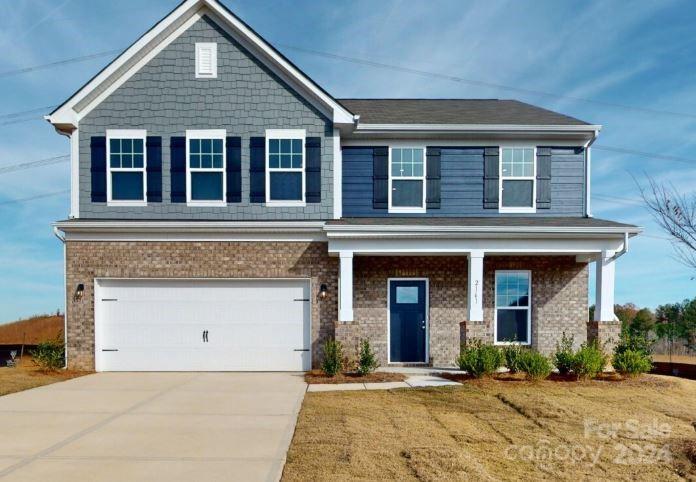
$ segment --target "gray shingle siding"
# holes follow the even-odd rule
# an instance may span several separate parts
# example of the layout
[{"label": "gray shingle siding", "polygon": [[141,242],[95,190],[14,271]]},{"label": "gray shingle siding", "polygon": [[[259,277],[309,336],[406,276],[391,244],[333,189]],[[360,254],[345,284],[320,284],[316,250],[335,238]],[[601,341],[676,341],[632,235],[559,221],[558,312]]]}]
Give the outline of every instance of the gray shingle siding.
[{"label": "gray shingle siding", "polygon": [[[247,52],[208,17],[204,17],[168,46],[80,121],[80,218],[141,219],[330,219],[333,215],[333,124],[327,118]],[[253,136],[264,136],[266,128],[305,128],[308,136],[322,137],[321,188],[321,203],[311,203],[304,207],[266,207],[262,204],[249,204],[249,139]],[[106,129],[130,129],[147,129],[148,136],[162,136],[162,203],[150,203],[147,207],[118,207],[90,201],[90,140],[92,136],[104,136]],[[170,156],[170,139],[174,136],[184,136],[187,129],[227,129],[227,136],[240,136],[242,140],[242,202],[229,204],[225,207],[194,207],[171,203]],[[214,79],[196,79],[194,74],[195,42],[218,42],[218,77]]]},{"label": "gray shingle siding", "polygon": [[[483,147],[441,147],[441,209],[428,209],[425,214],[389,214],[387,209],[374,209],[372,201],[372,149],[368,147],[352,148],[343,149],[343,215],[347,217],[448,217],[471,216],[511,217],[515,214],[500,214],[497,209],[483,209],[483,181],[484,151]],[[569,147],[557,148],[553,147],[552,152],[551,205],[550,209],[537,210],[536,216],[584,216],[585,176],[585,162],[583,149]]]}]

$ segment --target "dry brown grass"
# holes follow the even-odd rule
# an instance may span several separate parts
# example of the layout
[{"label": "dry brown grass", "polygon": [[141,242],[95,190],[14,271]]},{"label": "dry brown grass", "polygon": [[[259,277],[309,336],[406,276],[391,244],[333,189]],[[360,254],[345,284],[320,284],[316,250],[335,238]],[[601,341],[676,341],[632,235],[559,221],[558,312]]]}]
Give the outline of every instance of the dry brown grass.
[{"label": "dry brown grass", "polygon": [[[572,382],[552,381],[537,382],[486,380],[468,381],[461,387],[375,391],[307,393],[287,460],[283,477],[284,481],[315,480],[553,480],[696,480],[696,433],[692,425],[696,419],[696,381],[645,375],[638,379],[611,382],[603,381]],[[597,423],[616,424],[617,434],[610,435],[610,426],[604,426],[604,438],[591,429],[586,436],[585,423],[596,428]],[[667,436],[649,433],[637,440],[632,427],[644,432],[651,427],[670,428]],[[651,458],[653,447],[664,450]]]},{"label": "dry brown grass", "polygon": [[50,315],[52,316],[39,316],[28,319],[0,325],[0,345],[35,345],[41,342],[62,338],[64,326],[63,316]]},{"label": "dry brown grass", "polygon": [[63,370],[52,372],[45,372],[38,369],[33,363],[29,357],[24,357],[21,366],[14,368],[0,368],[0,396],[62,381],[88,374],[89,372],[82,372]]},{"label": "dry brown grass", "polygon": [[398,373],[378,372],[374,372],[364,376],[361,376],[356,373],[344,373],[331,377],[326,376],[321,370],[313,370],[305,373],[305,381],[310,384],[335,384],[350,383],[395,382],[404,381],[406,376]]}]

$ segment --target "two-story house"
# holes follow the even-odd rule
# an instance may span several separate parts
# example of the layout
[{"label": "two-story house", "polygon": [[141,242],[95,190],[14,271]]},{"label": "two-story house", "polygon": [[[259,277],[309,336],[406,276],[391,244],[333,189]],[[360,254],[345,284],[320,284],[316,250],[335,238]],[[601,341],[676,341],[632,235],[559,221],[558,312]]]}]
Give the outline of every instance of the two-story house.
[{"label": "two-story house", "polygon": [[[548,354],[565,331],[578,343],[592,337],[607,341],[619,333],[613,310],[616,259],[627,251],[629,238],[639,233],[638,227],[593,218],[590,209],[590,151],[601,127],[514,100],[426,99],[336,99],[216,0],[185,0],[46,118],[58,132],[69,137],[71,149],[71,208],[69,218],[54,225],[65,246],[67,364],[72,368],[105,370],[306,370],[319,364],[323,342],[335,336],[351,352],[360,338],[370,339],[382,363],[452,365],[462,342],[476,337],[491,343],[523,343]],[[588,323],[588,265],[597,263],[596,318]]]}]

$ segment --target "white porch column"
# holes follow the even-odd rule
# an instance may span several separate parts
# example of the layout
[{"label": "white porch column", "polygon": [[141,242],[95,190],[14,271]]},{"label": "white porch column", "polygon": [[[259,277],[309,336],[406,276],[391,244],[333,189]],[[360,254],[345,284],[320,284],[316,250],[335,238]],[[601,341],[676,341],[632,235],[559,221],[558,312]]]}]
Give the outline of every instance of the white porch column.
[{"label": "white porch column", "polygon": [[480,250],[474,250],[469,253],[468,258],[468,290],[467,294],[468,300],[468,321],[483,321],[483,264],[484,252]]},{"label": "white porch column", "polygon": [[614,257],[614,251],[602,251],[596,260],[596,299],[595,306],[594,321],[601,322],[610,322],[615,320],[614,308],[615,263]]},{"label": "white porch column", "polygon": [[339,299],[339,322],[346,322],[353,321],[353,251],[342,251],[339,253],[340,261],[340,265],[339,282],[340,286]]}]

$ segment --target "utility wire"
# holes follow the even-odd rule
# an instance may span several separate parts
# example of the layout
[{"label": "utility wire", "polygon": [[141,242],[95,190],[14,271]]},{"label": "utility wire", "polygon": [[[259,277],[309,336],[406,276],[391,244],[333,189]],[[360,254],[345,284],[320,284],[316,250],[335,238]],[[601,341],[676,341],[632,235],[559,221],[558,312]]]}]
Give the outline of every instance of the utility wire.
[{"label": "utility wire", "polygon": [[0,207],[5,205],[22,203],[45,198],[61,195],[67,194],[71,191],[67,190],[60,190],[62,191],[57,191],[40,194],[28,197],[8,200],[0,201]]},{"label": "utility wire", "polygon": [[62,155],[38,160],[10,165],[8,166],[0,167],[0,174],[2,174],[24,170],[28,169],[56,164],[66,162],[70,159],[70,155]]},{"label": "utility wire", "polygon": [[671,161],[685,163],[696,167],[696,160],[677,156],[667,155],[632,149],[601,145],[593,145],[592,148],[602,150],[626,154],[630,154],[644,157],[667,160]]},{"label": "utility wire", "polygon": [[0,119],[9,119],[13,118],[22,117],[26,115],[35,114],[39,114],[44,113],[53,109],[58,105],[52,105],[50,106],[46,106],[24,111],[4,114],[0,114]]},{"label": "utility wire", "polygon": [[62,60],[50,63],[33,66],[19,69],[0,72],[0,78],[3,78],[40,70],[42,70],[69,64],[80,62],[111,55],[122,52],[122,49],[114,49],[116,50],[111,50]]}]

